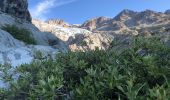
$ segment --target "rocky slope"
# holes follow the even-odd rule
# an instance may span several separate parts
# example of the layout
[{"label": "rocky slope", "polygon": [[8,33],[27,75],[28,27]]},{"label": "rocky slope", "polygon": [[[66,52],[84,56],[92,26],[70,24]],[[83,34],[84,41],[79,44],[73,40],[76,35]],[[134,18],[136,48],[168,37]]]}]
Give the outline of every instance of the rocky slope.
[{"label": "rocky slope", "polygon": [[43,56],[43,59],[45,59],[49,56],[54,57],[56,52],[57,53],[62,51],[63,52],[67,51],[68,49],[67,45],[61,40],[52,34],[47,32],[42,32],[32,24],[30,22],[31,18],[28,11],[27,6],[27,0],[3,0],[3,2],[0,2],[1,7],[0,12],[1,10],[0,17],[0,27],[7,25],[14,25],[20,28],[23,28],[29,30],[32,34],[33,38],[36,40],[36,44],[38,45],[28,45],[19,40],[15,39],[10,33],[6,32],[0,28],[0,48],[1,46],[0,53],[0,64],[5,65],[10,65],[15,66],[20,65],[25,63],[29,63],[35,59],[36,59],[36,52],[42,52]]},{"label": "rocky slope", "polygon": [[5,65],[10,65],[15,66],[20,65],[25,63],[29,63],[33,60],[36,55],[36,51],[40,51],[45,55],[43,56],[47,56],[49,54],[53,54],[58,52],[57,50],[53,48],[48,46],[36,45],[26,45],[22,42],[13,38],[10,34],[2,30],[0,30],[0,47],[1,45],[0,54],[0,64]]},{"label": "rocky slope", "polygon": [[112,41],[112,36],[107,36],[107,34],[93,33],[92,32],[85,29],[79,28],[68,27],[64,27],[60,25],[52,24],[54,23],[50,24],[52,23],[43,22],[36,20],[34,20],[31,22],[43,32],[50,32],[55,36],[62,40],[63,41],[69,46],[70,50],[74,51],[77,50],[84,50],[82,51],[88,50],[92,50],[96,48],[97,47],[101,49],[105,49],[109,47],[109,46],[110,41]]},{"label": "rocky slope", "polygon": [[[107,25],[111,25],[111,19],[110,18],[106,18],[106,17],[97,17],[97,18],[94,18],[87,21],[81,25],[81,28],[84,28],[89,30],[92,31],[92,30],[99,29],[100,30],[99,28],[102,28],[102,27],[107,27]],[[108,24],[106,25],[106,24]],[[106,29],[107,30],[107,29]]]},{"label": "rocky slope", "polygon": [[[170,29],[170,21],[169,10],[165,11],[165,13],[157,12],[149,10],[146,10],[141,12],[137,12],[130,10],[125,9],[116,16],[113,18],[99,17],[91,19],[88,20],[81,25],[77,26],[67,24],[61,20],[53,20],[45,22],[42,22],[37,20],[33,20],[32,23],[39,29],[44,32],[50,32],[57,37],[62,40],[66,42],[66,43],[72,51],[79,50],[84,50],[95,49],[97,46],[101,49],[107,49],[109,46],[110,42],[114,39],[118,39],[124,41],[124,39],[121,38],[124,37],[130,37],[138,35],[146,36],[159,35],[164,33],[168,33]],[[125,39],[127,41],[129,40]]]}]

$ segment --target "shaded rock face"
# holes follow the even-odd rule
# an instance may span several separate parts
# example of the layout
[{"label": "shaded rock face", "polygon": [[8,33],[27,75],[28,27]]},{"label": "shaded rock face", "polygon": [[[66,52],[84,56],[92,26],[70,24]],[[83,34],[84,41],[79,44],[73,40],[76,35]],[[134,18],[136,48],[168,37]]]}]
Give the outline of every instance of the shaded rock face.
[{"label": "shaded rock face", "polygon": [[3,12],[16,17],[22,19],[26,21],[31,22],[31,18],[30,14],[28,10],[28,4],[27,0],[1,0],[0,5],[0,10]]},{"label": "shaded rock face", "polygon": [[168,10],[167,11],[166,9],[165,14],[170,15],[170,9]]}]

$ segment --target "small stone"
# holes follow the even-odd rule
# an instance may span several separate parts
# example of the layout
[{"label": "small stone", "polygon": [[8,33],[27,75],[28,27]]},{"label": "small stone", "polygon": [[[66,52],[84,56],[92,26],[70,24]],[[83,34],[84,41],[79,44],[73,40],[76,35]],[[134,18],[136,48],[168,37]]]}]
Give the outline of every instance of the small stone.
[{"label": "small stone", "polygon": [[137,53],[139,56],[143,56],[146,55],[146,50],[142,49],[139,49],[137,52]]}]

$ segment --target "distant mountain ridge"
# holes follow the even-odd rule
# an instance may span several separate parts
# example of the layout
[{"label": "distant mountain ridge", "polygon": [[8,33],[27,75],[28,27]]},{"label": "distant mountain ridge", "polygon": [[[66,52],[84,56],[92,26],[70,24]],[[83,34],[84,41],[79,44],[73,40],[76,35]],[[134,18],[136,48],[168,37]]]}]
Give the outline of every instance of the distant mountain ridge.
[{"label": "distant mountain ridge", "polygon": [[51,19],[46,22],[49,24],[54,25],[54,24],[58,26],[69,27],[74,27],[86,29],[90,31],[117,31],[126,29],[131,30],[131,28],[142,28],[151,26],[164,25],[169,23],[170,21],[170,10],[166,10],[165,12],[158,12],[150,10],[147,9],[147,10],[139,12],[131,10],[126,9],[122,11],[119,14],[112,18],[102,17],[104,16],[98,17],[94,17],[96,18],[89,19],[82,24],[78,25],[72,25],[67,23],[60,19]]},{"label": "distant mountain ridge", "polygon": [[[45,22],[42,22],[38,20],[33,20],[32,23],[39,28],[39,30],[43,31],[44,32],[50,32],[68,44],[70,49],[74,51],[75,49],[82,50],[93,49],[96,47],[102,48],[103,49],[107,49],[109,46],[110,41],[111,41],[116,38],[124,40],[123,38],[127,38],[133,36],[139,35],[146,36],[150,36],[161,33],[167,33],[170,29],[170,17],[169,13],[170,11],[168,10],[163,13],[164,12],[158,12],[150,10],[147,10],[139,12],[134,11],[126,9],[122,11],[118,14],[118,15],[112,18],[102,17],[96,17],[88,20],[83,23],[83,24],[79,25],[75,25],[69,24],[60,19],[51,19]],[[87,45],[86,46],[82,46],[80,45],[82,41],[86,41]],[[95,42],[91,44],[90,44],[89,40]],[[127,41],[129,41],[128,38]]]},{"label": "distant mountain ridge", "polygon": [[170,21],[170,10],[165,11],[165,13],[158,12],[150,10],[146,10],[141,12],[137,12],[130,10],[126,9],[122,11],[118,14],[118,15],[112,18],[99,17],[94,19],[90,19],[82,24],[81,27],[89,30],[106,31],[111,31],[120,30],[122,28],[127,28],[139,26],[139,27],[142,26],[156,24],[162,24],[166,23]]}]

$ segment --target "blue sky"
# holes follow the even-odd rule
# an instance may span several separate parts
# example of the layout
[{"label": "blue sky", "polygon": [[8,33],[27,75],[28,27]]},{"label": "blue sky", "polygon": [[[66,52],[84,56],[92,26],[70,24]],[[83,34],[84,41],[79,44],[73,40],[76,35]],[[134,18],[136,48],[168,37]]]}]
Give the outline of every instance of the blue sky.
[{"label": "blue sky", "polygon": [[147,9],[154,10],[159,12],[163,12],[168,9],[170,9],[170,0],[28,0],[29,2],[29,9],[33,18],[41,19],[42,20],[46,20],[50,18],[55,18],[62,19],[69,23],[75,24],[79,24],[90,18],[96,17],[100,16],[113,17],[118,14],[118,13],[124,9],[128,9],[136,11],[142,11]]}]

